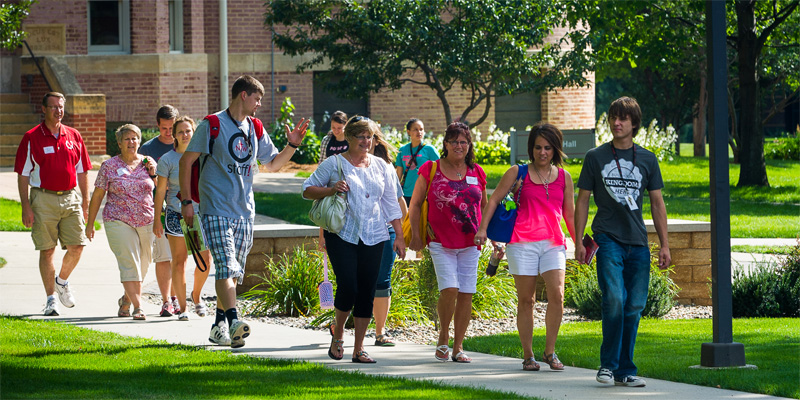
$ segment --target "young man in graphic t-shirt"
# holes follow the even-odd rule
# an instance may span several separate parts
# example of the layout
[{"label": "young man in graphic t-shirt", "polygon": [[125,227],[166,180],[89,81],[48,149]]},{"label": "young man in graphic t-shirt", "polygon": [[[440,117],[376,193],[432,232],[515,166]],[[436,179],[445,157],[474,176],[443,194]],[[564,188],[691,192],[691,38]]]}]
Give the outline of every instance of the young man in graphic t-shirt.
[{"label": "young man in graphic t-shirt", "polygon": [[[160,238],[154,236],[152,259],[156,266],[156,278],[162,298],[162,306],[159,316],[166,317],[180,314],[181,312],[176,293],[172,287],[171,270],[171,263],[172,257],[167,237],[163,234]],[[143,155],[152,157],[157,163],[162,156],[174,148],[173,126],[180,113],[173,105],[163,105],[157,112],[157,125],[160,135],[149,140],[140,147],[138,152]],[[162,218],[164,224],[163,216],[156,216],[156,218]]]},{"label": "young man in graphic t-shirt", "polygon": [[271,171],[278,171],[292,156],[296,148],[300,147],[309,122],[303,118],[293,131],[286,126],[288,145],[280,153],[262,126],[261,138],[254,130],[255,125],[252,119],[261,104],[264,88],[260,82],[251,76],[241,76],[234,82],[231,92],[232,98],[229,108],[215,114],[219,121],[219,133],[210,149],[210,123],[206,119],[199,125],[180,161],[180,185],[182,197],[181,207],[182,215],[188,225],[193,226],[194,216],[191,197],[191,172],[194,161],[200,159],[202,165],[198,185],[200,196],[199,211],[207,246],[211,252],[215,267],[217,301],[216,318],[209,337],[210,342],[235,348],[244,346],[244,340],[250,333],[249,325],[238,319],[236,304],[236,285],[243,280],[247,256],[253,244],[254,199],[252,186],[254,174],[258,172],[259,162]]},{"label": "young man in graphic t-shirt", "polygon": [[575,211],[575,229],[576,233],[575,258],[583,261],[586,250],[581,241],[587,221],[590,197],[593,193],[597,211],[592,223],[594,238],[599,248],[596,254],[598,282],[602,293],[602,325],[601,366],[596,377],[597,382],[622,386],[645,386],[645,381],[636,376],[637,368],[632,361],[639,321],[647,299],[650,269],[650,257],[647,234],[642,214],[644,191],[648,191],[652,217],[661,246],[659,252],[659,268],[667,268],[671,262],[667,233],[667,216],[661,190],[664,186],[657,160],[653,153],[633,143],[633,138],[641,125],[641,111],[635,99],[623,97],[614,101],[609,108],[608,119],[613,136],[613,140],[587,152],[577,185],[579,190]]}]

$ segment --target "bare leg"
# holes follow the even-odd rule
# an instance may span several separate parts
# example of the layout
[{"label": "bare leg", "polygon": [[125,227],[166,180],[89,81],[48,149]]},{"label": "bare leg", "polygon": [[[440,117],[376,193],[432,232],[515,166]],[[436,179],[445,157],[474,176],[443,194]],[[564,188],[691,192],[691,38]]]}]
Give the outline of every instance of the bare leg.
[{"label": "bare leg", "polygon": [[162,301],[166,302],[170,301],[170,294],[172,294],[171,269],[171,265],[170,261],[156,262],[156,277],[160,292],[162,296]]},{"label": "bare leg", "polygon": [[194,280],[192,294],[192,301],[196,304],[201,304],[202,300],[201,297],[202,289],[208,277],[210,272],[211,262],[210,251],[207,250],[200,253],[200,257],[205,261],[206,269],[204,272],[196,268],[194,270]]},{"label": "bare leg", "polygon": [[471,319],[472,301],[472,293],[458,293],[455,307],[454,324],[454,337],[453,354],[457,354],[463,350],[463,341],[469,324]]},{"label": "bare leg", "polygon": [[532,333],[534,325],[534,316],[533,316],[535,300],[536,276],[513,275],[515,280],[515,285],[517,290],[518,298],[517,326],[521,344],[523,349],[523,358],[526,360],[533,356],[532,345]]},{"label": "bare leg", "polygon": [[447,288],[442,290],[441,290],[438,302],[437,309],[439,315],[440,329],[437,345],[447,345],[449,341],[449,329],[450,323],[453,317],[456,305],[456,299],[458,295],[458,288]]},{"label": "bare leg", "polygon": [[55,291],[55,270],[53,262],[53,256],[55,251],[55,248],[40,251],[39,266],[40,273],[46,294],[48,296],[54,295]]},{"label": "bare leg", "polygon": [[168,240],[172,256],[171,265],[171,275],[172,289],[173,293],[177,293],[178,302],[182,312],[187,312],[186,303],[186,286],[185,271],[187,259],[187,252],[184,239],[181,237],[167,235]]},{"label": "bare leg", "polygon": [[226,279],[222,279],[216,280],[215,285],[216,291],[218,298],[218,309],[221,303],[223,311],[236,307],[236,282],[234,278],[230,278]]},{"label": "bare leg", "polygon": [[141,297],[142,287],[141,282],[137,281],[126,281],[122,282],[126,295],[133,305],[134,309],[140,308],[141,302]]},{"label": "bare leg", "polygon": [[[334,338],[336,340],[342,340],[344,331],[344,327],[350,314],[350,311],[342,311],[335,307],[335,315]],[[336,344],[337,343],[331,343],[331,352],[338,357],[338,356],[343,355],[343,351],[340,353]],[[341,348],[343,349],[343,343]]]},{"label": "bare leg", "polygon": [[67,250],[62,260],[62,264],[61,268],[59,272],[59,278],[63,280],[67,280],[77,265],[80,259],[84,245],[68,245]]},{"label": "bare leg", "polygon": [[383,334],[383,332],[388,315],[389,310],[391,302],[391,297],[374,297],[373,313],[375,321],[375,327],[376,337]]},{"label": "bare leg", "polygon": [[557,269],[544,272],[541,275],[546,284],[548,301],[545,318],[546,330],[546,338],[545,353],[548,355],[555,353],[555,346],[563,315],[564,287],[565,275],[565,271],[561,269]]},{"label": "bare leg", "polygon": [[[364,350],[363,345],[363,341],[371,318],[354,317],[355,333],[354,345],[353,350],[353,357],[356,357],[356,354],[361,351]],[[338,329],[338,323],[337,326]]]}]

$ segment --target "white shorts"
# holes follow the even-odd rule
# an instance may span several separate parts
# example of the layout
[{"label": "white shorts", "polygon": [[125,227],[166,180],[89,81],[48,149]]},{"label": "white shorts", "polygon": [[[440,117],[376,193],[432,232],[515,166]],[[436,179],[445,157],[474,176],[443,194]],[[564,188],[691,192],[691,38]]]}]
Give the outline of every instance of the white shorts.
[{"label": "white shorts", "polygon": [[566,267],[566,250],[564,245],[555,245],[549,240],[542,241],[515,243],[508,244],[506,248],[506,255],[510,273],[514,275],[533,276],[538,276],[547,271],[560,269],[565,271]]},{"label": "white shorts", "polygon": [[457,288],[460,293],[476,293],[477,271],[480,252],[475,246],[459,249],[452,249],[444,248],[439,242],[431,242],[428,247],[434,266],[437,277],[438,287],[439,291],[449,288]]},{"label": "white shorts", "polygon": [[152,258],[154,263],[163,262],[168,262],[172,260],[172,258],[168,240],[165,234],[159,238],[154,235],[154,240],[152,246]]}]

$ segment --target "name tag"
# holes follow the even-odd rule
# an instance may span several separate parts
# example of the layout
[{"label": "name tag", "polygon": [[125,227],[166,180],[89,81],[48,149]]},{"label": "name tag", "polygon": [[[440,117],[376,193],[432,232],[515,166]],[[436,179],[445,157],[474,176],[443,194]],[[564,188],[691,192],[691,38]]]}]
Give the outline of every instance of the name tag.
[{"label": "name tag", "polygon": [[471,176],[467,176],[466,179],[467,184],[473,185],[477,185],[478,183],[477,177]]},{"label": "name tag", "polygon": [[638,208],[638,206],[632,195],[628,194],[625,197],[626,202],[630,209],[633,210],[637,210]]},{"label": "name tag", "polygon": [[117,170],[118,176],[121,176],[130,174],[130,172],[128,168],[124,167],[121,167]]},{"label": "name tag", "polygon": [[45,154],[53,154],[55,151],[53,146],[47,146],[43,148]]}]

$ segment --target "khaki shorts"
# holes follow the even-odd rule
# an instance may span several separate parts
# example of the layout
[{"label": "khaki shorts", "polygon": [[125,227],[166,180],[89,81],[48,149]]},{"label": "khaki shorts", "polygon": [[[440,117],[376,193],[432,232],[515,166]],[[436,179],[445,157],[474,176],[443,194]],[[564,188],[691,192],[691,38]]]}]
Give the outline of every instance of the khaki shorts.
[{"label": "khaki shorts", "polygon": [[37,188],[31,188],[29,198],[34,217],[34,221],[31,234],[36,251],[54,249],[60,240],[62,248],[71,245],[85,245],[89,242],[84,232],[85,222],[81,205],[81,197],[76,189],[61,195],[45,192]]},{"label": "khaki shorts", "polygon": [[136,281],[141,282],[146,275],[151,261],[151,248],[153,235],[152,230],[152,224],[136,228],[120,221],[105,221],[104,224],[109,245],[117,260],[120,273],[120,282]]},{"label": "khaki shorts", "polygon": [[[172,260],[172,258],[168,240],[165,234],[159,238],[154,236],[152,246],[152,261],[155,263],[164,262],[168,262]],[[162,216],[162,226],[164,226],[165,219]]]}]

